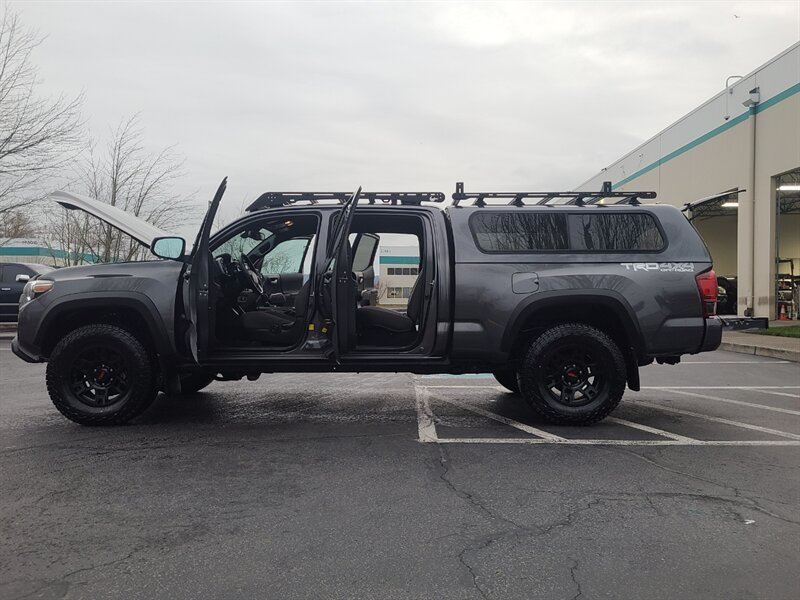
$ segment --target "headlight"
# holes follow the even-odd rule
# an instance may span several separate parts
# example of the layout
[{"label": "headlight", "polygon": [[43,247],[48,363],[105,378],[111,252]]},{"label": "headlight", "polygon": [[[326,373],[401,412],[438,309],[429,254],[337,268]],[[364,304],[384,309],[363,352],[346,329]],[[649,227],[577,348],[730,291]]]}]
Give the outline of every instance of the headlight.
[{"label": "headlight", "polygon": [[24,287],[20,300],[20,308],[32,300],[40,296],[50,290],[54,287],[54,282],[50,280],[30,280]]}]

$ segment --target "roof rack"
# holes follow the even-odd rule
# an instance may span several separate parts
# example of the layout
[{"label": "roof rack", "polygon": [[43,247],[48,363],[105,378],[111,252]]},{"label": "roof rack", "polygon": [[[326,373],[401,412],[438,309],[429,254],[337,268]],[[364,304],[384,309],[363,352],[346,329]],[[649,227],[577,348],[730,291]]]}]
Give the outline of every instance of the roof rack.
[{"label": "roof rack", "polygon": [[[246,208],[246,212],[275,208],[302,203],[317,204],[321,201],[335,201],[342,205],[352,197],[352,192],[266,192],[260,196],[250,205]],[[393,205],[419,205],[423,202],[444,202],[446,196],[440,192],[361,192],[360,200],[365,200],[372,205],[379,203]]]},{"label": "roof rack", "polygon": [[[656,192],[647,192],[613,191],[611,182],[605,181],[600,192],[575,191],[564,192],[464,192],[464,182],[456,182],[456,192],[452,195],[453,201],[453,206],[458,206],[461,202],[469,199],[473,200],[472,206],[485,207],[487,199],[509,199],[508,205],[520,207],[535,205],[551,206],[570,205],[583,206],[593,204],[601,206],[605,204],[617,204],[640,205],[639,199],[652,199],[656,197]],[[606,199],[616,200],[609,203],[601,202]],[[536,202],[526,203],[528,199]]]}]

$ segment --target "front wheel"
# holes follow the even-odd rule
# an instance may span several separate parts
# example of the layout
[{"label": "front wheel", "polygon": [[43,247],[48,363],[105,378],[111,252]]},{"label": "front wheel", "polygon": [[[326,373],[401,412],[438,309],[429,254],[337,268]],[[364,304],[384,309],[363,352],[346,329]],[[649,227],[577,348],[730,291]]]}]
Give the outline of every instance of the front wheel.
[{"label": "front wheel", "polygon": [[548,421],[556,424],[587,425],[600,421],[613,411],[622,398],[626,383],[626,364],[622,353],[614,341],[605,333],[593,327],[578,322],[554,326],[531,341],[521,366],[519,375],[520,391],[526,400],[537,413]]},{"label": "front wheel", "polygon": [[157,369],[152,359],[141,342],[129,332],[117,326],[106,324],[96,324],[81,327],[69,333],[56,345],[50,355],[46,373],[47,389],[53,404],[65,416],[71,420],[84,425],[115,425],[124,423],[140,414],[150,405],[157,395]]}]

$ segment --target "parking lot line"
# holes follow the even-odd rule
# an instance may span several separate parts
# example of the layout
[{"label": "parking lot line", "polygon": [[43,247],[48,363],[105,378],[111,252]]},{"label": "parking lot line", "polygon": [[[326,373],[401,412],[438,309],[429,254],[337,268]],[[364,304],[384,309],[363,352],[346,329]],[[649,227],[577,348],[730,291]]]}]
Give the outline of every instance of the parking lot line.
[{"label": "parking lot line", "polygon": [[800,385],[768,386],[729,386],[642,386],[641,390],[656,390],[689,389],[700,389],[719,390],[723,389],[746,390],[758,390],[756,391],[769,390],[800,389]]},{"label": "parking lot line", "polygon": [[438,439],[434,419],[429,400],[431,394],[425,389],[420,386],[415,386],[418,424],[418,434],[420,442],[436,442]]},{"label": "parking lot line", "polygon": [[798,399],[800,399],[800,395],[785,392],[781,392],[769,389],[761,388],[754,388],[754,391],[756,391],[767,394],[782,396]]},{"label": "parking lot line", "polygon": [[478,407],[468,405],[458,401],[441,397],[435,399],[451,404],[460,408],[499,422],[551,442],[567,440],[565,438],[550,433],[518,422],[500,415],[485,410]]},{"label": "parking lot line", "polygon": [[766,360],[722,361],[681,361],[680,365],[704,364],[702,365],[709,364],[787,364],[792,361],[780,360],[770,360]]},{"label": "parking lot line", "polygon": [[683,436],[645,425],[614,417],[606,417],[605,421],[619,424],[625,426],[643,431],[675,440],[687,443],[700,441],[693,438]]},{"label": "parking lot line", "polygon": [[747,429],[800,441],[800,435],[755,425],[712,416],[701,413],[679,409],[636,399],[626,399],[627,403],[650,408],[697,418],[729,425],[736,427]]},{"label": "parking lot line", "polygon": [[602,439],[573,439],[551,440],[536,438],[439,438],[436,443],[445,444],[509,444],[542,445],[546,444],[555,445],[608,446],[800,446],[800,441],[779,440],[697,440],[690,442],[675,440],[624,440]]},{"label": "parking lot line", "polygon": [[671,393],[720,402],[744,406],[770,411],[800,416],[800,411],[771,406],[725,398],[683,390],[667,388],[663,390]]}]

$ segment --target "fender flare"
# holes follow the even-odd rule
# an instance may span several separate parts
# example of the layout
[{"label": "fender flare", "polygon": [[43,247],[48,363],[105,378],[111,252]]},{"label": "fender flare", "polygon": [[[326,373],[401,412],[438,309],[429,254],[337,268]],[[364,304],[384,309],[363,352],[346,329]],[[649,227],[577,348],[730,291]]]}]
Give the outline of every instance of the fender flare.
[{"label": "fender flare", "polygon": [[65,296],[54,301],[47,309],[39,325],[34,341],[37,347],[43,348],[46,337],[52,328],[63,315],[72,311],[82,311],[88,309],[95,309],[112,310],[116,307],[134,311],[145,323],[154,348],[162,365],[166,356],[171,356],[176,354],[174,342],[170,340],[165,328],[163,320],[152,301],[146,295],[136,292],[95,292],[88,293],[78,293]]},{"label": "fender flare", "polygon": [[524,323],[541,310],[553,308],[601,306],[612,311],[618,318],[622,325],[630,346],[621,349],[625,355],[628,373],[627,377],[629,388],[637,392],[640,386],[638,368],[639,358],[643,353],[645,347],[642,333],[632,308],[622,295],[612,290],[570,290],[567,295],[561,290],[533,294],[518,304],[510,318],[501,342],[501,348],[506,353],[510,353],[513,344]]}]

